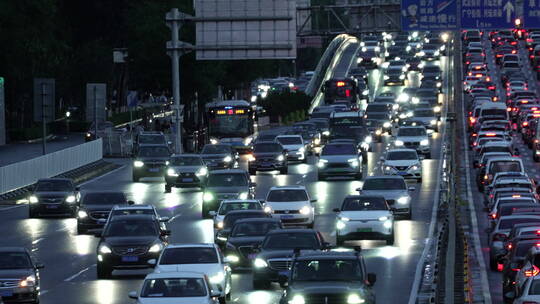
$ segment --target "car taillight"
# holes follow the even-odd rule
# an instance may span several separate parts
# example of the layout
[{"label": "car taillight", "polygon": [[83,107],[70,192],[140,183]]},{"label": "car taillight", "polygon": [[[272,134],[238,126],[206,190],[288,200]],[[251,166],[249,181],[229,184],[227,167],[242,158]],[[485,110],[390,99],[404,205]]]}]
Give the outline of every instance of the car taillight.
[{"label": "car taillight", "polygon": [[528,122],[526,121],[522,123],[522,126],[525,126],[523,127],[528,126]]},{"label": "car taillight", "polygon": [[508,107],[507,110],[508,112],[512,111],[512,107]]},{"label": "car taillight", "polygon": [[491,216],[492,219],[496,219],[497,218],[497,214],[496,213],[492,213]]},{"label": "car taillight", "polygon": [[507,247],[508,250],[511,250],[513,246],[512,243],[508,243],[506,247]]},{"label": "car taillight", "polygon": [[538,275],[540,273],[540,269],[536,266],[534,264],[531,268],[524,270],[524,275],[527,277],[532,277]]}]

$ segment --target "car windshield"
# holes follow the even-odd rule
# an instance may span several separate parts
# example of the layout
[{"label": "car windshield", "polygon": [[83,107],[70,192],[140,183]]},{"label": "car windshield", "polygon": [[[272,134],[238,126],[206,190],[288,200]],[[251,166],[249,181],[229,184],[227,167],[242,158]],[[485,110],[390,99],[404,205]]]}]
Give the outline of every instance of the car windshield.
[{"label": "car windshield", "polygon": [[26,252],[0,252],[0,269],[28,269],[33,267],[30,258]]},{"label": "car windshield", "polygon": [[414,112],[414,116],[417,117],[434,117],[434,111],[432,110],[426,109],[428,110],[415,110]]},{"label": "car windshield", "polygon": [[262,135],[257,135],[259,136],[255,139],[258,141],[273,141],[275,139],[276,135],[270,134],[264,134]]},{"label": "car windshield", "polygon": [[526,255],[530,248],[536,245],[536,243],[532,242],[519,242],[516,248],[516,249],[515,253],[513,257],[516,258],[522,258]]},{"label": "car windshield", "polygon": [[239,186],[247,186],[248,182],[247,178],[245,174],[237,173],[239,174],[210,174],[208,180],[208,187],[218,187]]},{"label": "car windshield", "polygon": [[262,211],[258,212],[252,212],[228,213],[225,217],[223,223],[223,228],[231,228],[234,226],[235,222],[241,219],[250,218],[259,218],[268,217],[268,213],[266,213]]},{"label": "car windshield", "polygon": [[346,198],[344,202],[342,207],[342,211],[361,211],[384,210],[388,210],[384,197],[355,197],[353,198]]},{"label": "car windshield", "polygon": [[491,165],[490,172],[493,174],[500,172],[521,172],[522,170],[521,163],[517,161],[494,161]]},{"label": "car windshield", "polygon": [[64,180],[48,180],[46,181],[38,181],[37,185],[36,186],[35,191],[40,192],[62,192],[73,191],[73,185],[70,181]]},{"label": "car windshield", "polygon": [[168,248],[164,250],[159,261],[159,265],[191,264],[211,264],[218,263],[218,259],[216,249],[212,248],[204,247],[182,247],[180,248]]},{"label": "car windshield", "polygon": [[284,250],[289,249],[291,250],[296,248],[305,249],[320,249],[320,245],[315,233],[281,233],[268,235],[264,240],[262,248],[268,250]]},{"label": "car windshield", "polygon": [[364,275],[360,263],[355,259],[340,260],[338,259],[323,259],[321,260],[303,260],[297,261],[294,265],[292,273],[292,279],[295,281],[363,281]]},{"label": "car windshield", "polygon": [[277,137],[277,141],[283,145],[298,145],[302,144],[302,140],[301,137]]},{"label": "car windshield", "polygon": [[147,208],[134,209],[130,208],[131,209],[121,209],[113,210],[112,213],[113,216],[120,215],[155,215],[155,213],[153,209]]},{"label": "car windshield", "polygon": [[506,116],[506,110],[500,109],[483,109],[481,112],[481,116]]},{"label": "car windshield", "polygon": [[280,229],[279,223],[272,221],[274,222],[264,222],[250,222],[238,223],[234,225],[231,236],[235,237],[258,236],[265,236],[269,231],[273,230]]},{"label": "car windshield", "polygon": [[426,130],[423,128],[400,128],[399,127],[397,136],[426,136]]},{"label": "car windshield", "polygon": [[202,150],[201,153],[202,154],[223,154],[230,153],[231,151],[231,147],[228,145],[205,145]]},{"label": "car windshield", "polygon": [[499,230],[508,230],[513,228],[516,224],[527,223],[540,223],[540,219],[530,218],[509,218],[507,219],[501,219],[499,225]]},{"label": "car windshield", "polygon": [[232,203],[222,203],[218,213],[220,215],[226,215],[228,212],[236,210],[262,210],[262,205],[258,202],[236,202]]},{"label": "car windshield", "polygon": [[103,236],[112,237],[117,236],[121,237],[140,236],[157,236],[158,233],[155,222],[144,220],[146,221],[134,220],[119,220],[110,222]]},{"label": "car windshield", "polygon": [[176,166],[202,166],[203,164],[202,159],[198,156],[182,156],[180,157],[172,157],[170,161],[171,165]]},{"label": "car windshield", "polygon": [[381,112],[385,113],[387,112],[389,108],[387,104],[370,104],[366,109],[366,113]]},{"label": "car windshield", "polygon": [[356,148],[353,144],[329,144],[324,146],[322,150],[321,155],[356,155],[358,152]]},{"label": "car windshield", "polygon": [[81,204],[86,205],[117,205],[126,204],[126,198],[124,194],[120,192],[116,193],[86,193],[83,197]]},{"label": "car windshield", "polygon": [[305,190],[285,189],[278,189],[276,190],[271,190],[268,195],[267,200],[267,201],[272,202],[281,202],[302,201],[306,201],[309,199]]},{"label": "car windshield", "polygon": [[143,298],[164,298],[187,297],[206,297],[208,292],[205,284],[203,278],[171,278],[169,279],[148,279],[144,282],[140,296]]},{"label": "car windshield", "polygon": [[362,190],[405,190],[407,189],[405,181],[403,179],[391,178],[370,178],[365,180]]},{"label": "car windshield", "polygon": [[[367,119],[370,120],[388,120],[388,116],[387,114],[379,113],[371,113],[367,114]],[[369,125],[369,122],[365,123],[368,125]]]},{"label": "car windshield", "polygon": [[139,140],[139,144],[162,144],[166,143],[164,136],[158,135],[139,135],[138,142]]},{"label": "car windshield", "polygon": [[391,151],[387,153],[386,160],[417,160],[418,156],[416,151]]},{"label": "car windshield", "polygon": [[261,144],[258,144],[254,145],[253,151],[256,153],[270,153],[274,152],[278,153],[283,151],[283,149],[281,145],[276,143],[265,143]]},{"label": "car windshield", "polygon": [[166,157],[170,156],[170,151],[167,146],[149,147],[145,146],[147,147],[140,147],[139,150],[138,156],[141,157]]}]

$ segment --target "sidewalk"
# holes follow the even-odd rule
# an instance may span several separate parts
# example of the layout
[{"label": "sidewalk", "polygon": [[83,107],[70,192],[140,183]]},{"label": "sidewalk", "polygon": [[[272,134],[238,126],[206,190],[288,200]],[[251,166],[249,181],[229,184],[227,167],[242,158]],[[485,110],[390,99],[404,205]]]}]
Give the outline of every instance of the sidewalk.
[{"label": "sidewalk", "polygon": [[[40,141],[35,143],[23,143],[9,144],[4,146],[0,146],[0,167],[37,157],[42,155],[42,142]],[[46,146],[46,152],[49,153],[55,152],[67,148],[84,143],[84,133],[71,133],[68,135],[60,135],[53,139],[47,141]]]}]

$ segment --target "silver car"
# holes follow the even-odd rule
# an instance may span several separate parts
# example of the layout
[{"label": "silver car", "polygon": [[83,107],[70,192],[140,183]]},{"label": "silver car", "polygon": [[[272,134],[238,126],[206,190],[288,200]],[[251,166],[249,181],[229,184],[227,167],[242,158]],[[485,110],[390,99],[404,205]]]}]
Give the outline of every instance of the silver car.
[{"label": "silver car", "polygon": [[206,181],[208,174],[208,168],[199,154],[182,154],[180,155],[173,155],[167,163],[167,168],[165,171],[165,192],[170,193],[172,187],[187,188],[195,187],[202,188]]},{"label": "silver car", "polygon": [[361,179],[363,175],[362,160],[362,155],[354,144],[350,143],[331,143],[324,146],[320,154],[319,160],[317,164],[318,170],[318,179],[323,180],[331,176],[350,176],[356,179]]},{"label": "silver car", "polygon": [[357,189],[362,195],[380,195],[384,197],[393,212],[394,215],[401,215],[405,217],[405,219],[411,219],[412,215],[411,197],[410,192],[414,191],[415,187],[408,187],[403,176],[371,176],[366,178],[362,187]]},{"label": "silver car", "polygon": [[415,178],[418,182],[422,182],[422,165],[421,161],[415,149],[392,149],[388,150],[385,157],[381,157],[383,171],[385,175],[397,175],[402,176],[406,178]]}]

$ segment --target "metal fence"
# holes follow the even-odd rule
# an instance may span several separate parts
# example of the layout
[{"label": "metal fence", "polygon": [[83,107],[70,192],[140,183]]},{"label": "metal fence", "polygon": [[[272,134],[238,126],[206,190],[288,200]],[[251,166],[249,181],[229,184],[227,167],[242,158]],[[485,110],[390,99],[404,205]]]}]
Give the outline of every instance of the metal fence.
[{"label": "metal fence", "polygon": [[108,157],[130,157],[133,149],[133,138],[131,132],[116,130],[110,130],[100,135],[102,140],[103,146],[103,156]]},{"label": "metal fence", "polygon": [[103,152],[102,139],[93,141],[48,154],[39,157],[5,166],[0,168],[0,194],[33,184],[40,178],[45,178],[52,177],[102,159]]}]

